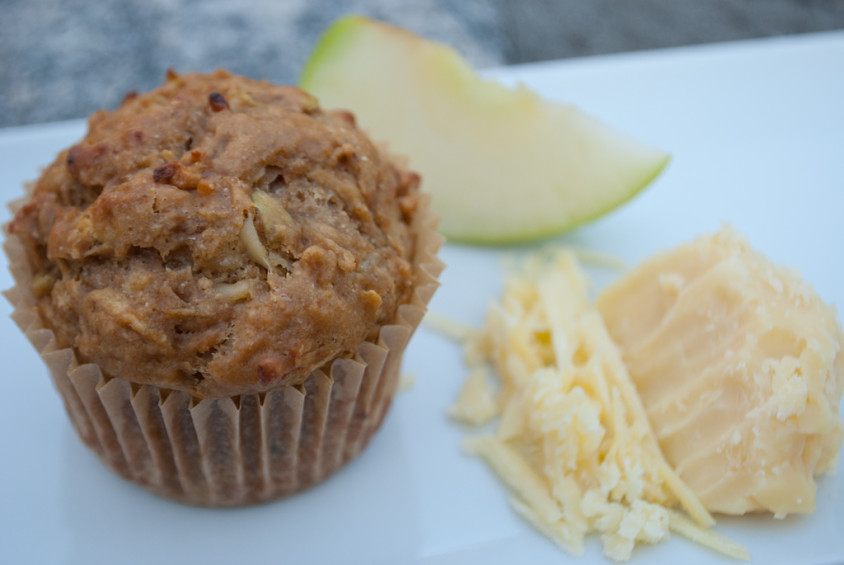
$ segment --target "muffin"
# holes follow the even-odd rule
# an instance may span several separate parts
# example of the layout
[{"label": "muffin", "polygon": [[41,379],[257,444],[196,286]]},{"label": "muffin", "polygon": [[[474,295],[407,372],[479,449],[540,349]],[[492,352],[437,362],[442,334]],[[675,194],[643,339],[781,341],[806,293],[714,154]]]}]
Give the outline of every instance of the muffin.
[{"label": "muffin", "polygon": [[418,177],[365,136],[349,112],[321,110],[316,99],[301,89],[260,82],[219,71],[212,74],[168,75],[164,85],[146,94],[129,94],[118,110],[91,115],[85,139],[60,153],[16,205],[5,246],[17,285],[7,294],[15,307],[14,318],[42,354],[80,438],[121,476],[168,498],[199,505],[221,506],[260,503],[293,494],[322,480],[360,453],[381,423],[394,393],[402,352],[424,313],[442,267],[435,254],[441,242]]}]

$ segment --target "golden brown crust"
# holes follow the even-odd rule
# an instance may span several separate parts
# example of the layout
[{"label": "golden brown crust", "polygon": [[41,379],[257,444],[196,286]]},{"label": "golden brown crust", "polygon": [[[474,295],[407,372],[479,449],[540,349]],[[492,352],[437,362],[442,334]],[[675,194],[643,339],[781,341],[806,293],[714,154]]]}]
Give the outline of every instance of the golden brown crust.
[{"label": "golden brown crust", "polygon": [[41,316],[65,346],[73,347],[82,359],[98,363],[107,374],[209,397],[253,393],[300,382],[315,369],[337,357],[350,355],[364,339],[373,338],[381,324],[390,322],[412,291],[410,259],[414,249],[414,234],[409,225],[417,208],[418,176],[399,169],[361,133],[348,113],[320,111],[314,98],[299,89],[253,81],[219,71],[211,75],[172,75],[159,90],[128,97],[117,111],[92,115],[86,139],[60,154],[37,182],[30,202],[19,211],[9,229],[23,240],[34,273],[33,286]]}]

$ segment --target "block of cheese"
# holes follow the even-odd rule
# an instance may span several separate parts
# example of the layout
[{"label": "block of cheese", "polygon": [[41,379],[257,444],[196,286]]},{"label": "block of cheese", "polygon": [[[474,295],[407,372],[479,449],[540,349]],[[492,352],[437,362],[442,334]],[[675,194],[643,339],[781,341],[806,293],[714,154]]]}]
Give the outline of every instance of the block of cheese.
[{"label": "block of cheese", "polygon": [[775,266],[728,226],[714,235],[705,236],[649,260],[599,295],[597,305],[613,338],[619,346],[666,459],[710,511],[733,514],[767,510],[780,517],[790,513],[809,513],[815,509],[815,475],[834,470],[844,435],[839,409],[844,381],[844,336],[834,307],[829,306],[793,271]]}]

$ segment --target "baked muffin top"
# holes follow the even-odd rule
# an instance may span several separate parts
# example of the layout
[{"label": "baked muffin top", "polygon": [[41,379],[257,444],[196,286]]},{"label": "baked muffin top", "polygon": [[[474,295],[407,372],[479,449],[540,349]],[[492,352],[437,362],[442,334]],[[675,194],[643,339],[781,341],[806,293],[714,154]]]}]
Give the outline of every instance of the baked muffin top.
[{"label": "baked muffin top", "polygon": [[219,71],[212,74],[169,75],[164,85],[144,95],[130,94],[116,111],[94,113],[85,139],[61,153],[35,183],[28,201],[17,213],[8,229],[23,241],[33,272],[33,286],[41,317],[63,346],[73,346],[81,362],[96,362],[107,375],[189,392],[199,398],[253,393],[300,383],[314,370],[341,356],[352,356],[362,341],[375,338],[381,325],[394,321],[398,305],[408,301],[412,291],[413,219],[418,207],[418,176],[399,167],[361,132],[348,112],[320,110],[316,99],[300,89],[259,82]]}]

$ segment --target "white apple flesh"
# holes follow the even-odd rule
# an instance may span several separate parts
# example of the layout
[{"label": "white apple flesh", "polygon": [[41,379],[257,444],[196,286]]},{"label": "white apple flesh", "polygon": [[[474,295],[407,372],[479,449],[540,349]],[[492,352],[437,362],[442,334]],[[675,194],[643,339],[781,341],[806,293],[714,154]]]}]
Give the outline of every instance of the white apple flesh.
[{"label": "white apple flesh", "polygon": [[442,216],[440,231],[454,241],[485,244],[516,243],[562,232],[606,213],[635,195],[654,179],[670,159],[667,153],[642,143],[569,106],[545,100],[526,88],[510,89],[477,75],[452,49],[398,28],[355,15],[338,20],[322,37],[301,74],[300,85],[318,97],[322,106],[350,109],[356,116],[359,125],[376,140],[387,142],[394,153],[408,155],[412,168],[422,173],[424,189],[433,195],[433,206]]}]

